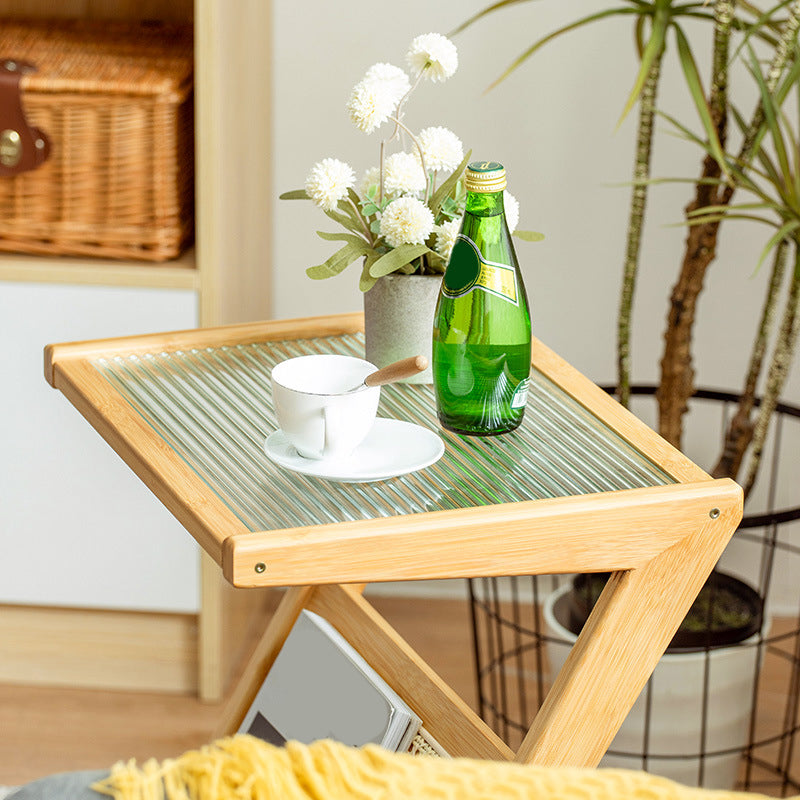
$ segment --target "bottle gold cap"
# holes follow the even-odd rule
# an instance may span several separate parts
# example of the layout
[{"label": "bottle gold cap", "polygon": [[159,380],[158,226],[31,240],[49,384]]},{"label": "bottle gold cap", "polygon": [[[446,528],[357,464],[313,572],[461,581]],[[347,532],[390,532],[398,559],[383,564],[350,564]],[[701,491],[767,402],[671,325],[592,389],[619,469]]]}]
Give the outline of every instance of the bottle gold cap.
[{"label": "bottle gold cap", "polygon": [[492,161],[470,162],[465,172],[465,184],[466,190],[471,192],[492,193],[502,191],[506,186],[506,172],[502,164]]}]

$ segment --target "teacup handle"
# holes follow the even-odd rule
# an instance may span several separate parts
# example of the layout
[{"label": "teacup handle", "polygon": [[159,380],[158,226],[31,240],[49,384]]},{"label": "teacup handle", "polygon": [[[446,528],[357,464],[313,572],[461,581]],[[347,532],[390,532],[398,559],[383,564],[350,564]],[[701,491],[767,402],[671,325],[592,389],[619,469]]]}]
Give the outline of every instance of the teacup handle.
[{"label": "teacup handle", "polygon": [[323,407],[323,440],[322,457],[328,457],[336,451],[338,442],[336,433],[341,427],[341,419],[339,419],[337,425],[335,404],[328,404]]}]

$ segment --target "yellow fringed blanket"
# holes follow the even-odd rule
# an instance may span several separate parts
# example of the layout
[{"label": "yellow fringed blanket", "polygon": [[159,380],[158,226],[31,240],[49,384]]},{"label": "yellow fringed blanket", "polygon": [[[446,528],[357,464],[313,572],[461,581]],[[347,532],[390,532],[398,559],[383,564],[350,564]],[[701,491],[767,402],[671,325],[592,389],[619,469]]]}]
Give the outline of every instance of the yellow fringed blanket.
[{"label": "yellow fringed blanket", "polygon": [[109,778],[92,787],[118,800],[405,800],[441,800],[567,800],[757,800],[764,795],[688,788],[667,780],[636,771],[536,767],[503,762],[439,758],[393,753],[372,745],[357,749],[326,740],[307,745],[291,742],[279,749],[247,735],[236,735],[160,763],[152,760],[139,767],[133,762],[115,765]]}]

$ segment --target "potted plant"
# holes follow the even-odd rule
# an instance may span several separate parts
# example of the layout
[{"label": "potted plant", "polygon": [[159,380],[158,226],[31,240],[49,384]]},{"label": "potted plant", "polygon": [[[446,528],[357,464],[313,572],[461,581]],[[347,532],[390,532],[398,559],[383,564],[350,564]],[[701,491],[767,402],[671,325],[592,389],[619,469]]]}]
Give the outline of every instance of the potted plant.
[{"label": "potted plant", "polygon": [[[647,770],[687,785],[733,788],[737,779],[742,749],[747,745],[754,694],[753,687],[759,671],[759,637],[766,624],[762,624],[763,604],[758,594],[743,581],[716,571],[701,591],[639,698],[620,728],[601,764],[606,767],[638,769],[645,765]],[[554,673],[562,666],[607,580],[607,574],[580,575],[548,596],[543,605],[547,656]]]},{"label": "potted plant", "polygon": [[[411,95],[424,79],[439,83],[451,77],[458,67],[458,52],[451,40],[436,32],[415,37],[405,57],[411,74],[389,63],[374,64],[351,92],[346,107],[352,123],[366,135],[383,128],[376,165],[368,167],[359,184],[352,166],[331,157],[314,164],[302,189],[283,193],[281,199],[310,199],[344,231],[333,233],[318,231],[320,238],[343,244],[326,262],[305,270],[311,279],[326,279],[337,275],[354,262],[362,262],[359,286],[364,295],[366,359],[380,367],[409,356],[423,354],[430,357],[434,310],[443,274],[459,228],[466,196],[462,177],[470,156],[455,133],[442,126],[430,126],[414,133],[405,123],[404,116]],[[505,192],[506,216],[513,233],[519,217],[519,206],[512,194]],[[408,382],[431,382],[430,367]],[[538,233],[516,231],[518,237],[533,240],[543,238]]]}]

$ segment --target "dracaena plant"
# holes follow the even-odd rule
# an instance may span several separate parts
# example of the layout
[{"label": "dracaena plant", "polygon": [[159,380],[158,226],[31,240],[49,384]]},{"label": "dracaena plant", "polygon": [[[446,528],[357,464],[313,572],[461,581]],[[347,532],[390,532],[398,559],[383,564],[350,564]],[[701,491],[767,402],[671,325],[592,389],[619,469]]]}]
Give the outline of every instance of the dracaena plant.
[{"label": "dracaena plant", "polygon": [[[727,216],[720,208],[730,204],[741,181],[734,177],[731,158],[726,154],[729,110],[729,67],[737,54],[732,51],[732,36],[739,33],[746,42],[758,37],[767,50],[762,82],[767,94],[772,96],[786,71],[797,81],[797,37],[800,24],[800,0],[777,0],[773,6],[763,10],[747,0],[719,0],[699,2],[671,0],[620,0],[616,4],[568,24],[536,41],[508,67],[495,84],[518,68],[546,44],[584,25],[612,18],[632,20],[639,56],[639,67],[620,119],[638,104],[639,113],[621,292],[617,321],[617,388],[621,402],[627,403],[630,389],[631,319],[648,192],[654,182],[650,169],[661,67],[666,46],[674,42],[691,104],[699,115],[703,130],[694,140],[701,145],[702,161],[700,176],[692,181],[696,191],[685,212],[690,225],[680,270],[669,299],[660,378],[657,393],[660,434],[681,448],[682,422],[695,387],[692,353],[696,305],[707,269],[714,259],[721,221]],[[760,101],[744,129],[743,141],[736,162],[737,176],[746,175],[750,165],[764,157],[759,152],[767,110]],[[690,44],[703,28],[694,25],[691,40],[683,20],[703,20],[711,23],[712,51],[710,88],[704,89]],[[750,437],[729,435],[724,452],[713,474],[735,477]],[[493,11],[530,0],[499,0],[463,24],[459,30]],[[742,417],[748,416],[747,401],[743,399]],[[703,210],[718,207],[714,214]],[[753,474],[746,481],[752,486]],[[762,404],[761,419],[766,414]]]},{"label": "dracaena plant", "polygon": [[[309,199],[345,230],[333,233],[318,231],[320,238],[343,243],[342,247],[323,263],[306,269],[308,276],[319,280],[337,275],[357,260],[363,263],[358,288],[367,292],[380,277],[393,273],[410,274],[443,274],[463,216],[466,193],[462,178],[471,153],[464,154],[462,142],[455,133],[442,126],[431,126],[414,133],[405,123],[404,116],[411,95],[424,79],[440,83],[453,75],[458,65],[457,48],[448,38],[435,32],[418,36],[413,40],[405,57],[411,74],[389,63],[374,64],[351,92],[346,107],[351,120],[360,131],[368,135],[381,128],[386,134],[379,144],[377,164],[367,169],[357,188],[355,170],[348,164],[332,157],[314,164],[302,189],[283,193],[281,199]],[[505,192],[504,201],[509,228],[514,232],[519,216],[519,206],[512,194]],[[542,237],[531,232],[515,231],[520,238],[536,240]],[[390,151],[405,140],[409,148]]]}]

